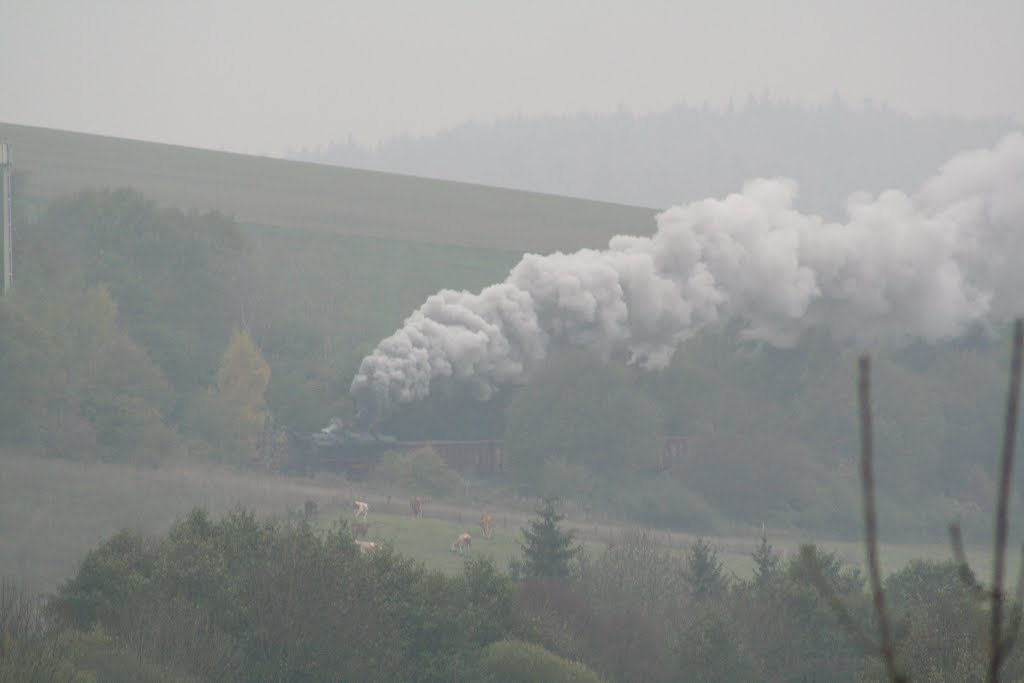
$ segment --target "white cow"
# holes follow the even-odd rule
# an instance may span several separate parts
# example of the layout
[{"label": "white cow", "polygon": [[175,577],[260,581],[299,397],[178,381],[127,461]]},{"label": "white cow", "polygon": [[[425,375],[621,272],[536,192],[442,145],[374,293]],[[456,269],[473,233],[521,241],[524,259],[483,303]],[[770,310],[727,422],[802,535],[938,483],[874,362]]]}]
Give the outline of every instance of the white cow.
[{"label": "white cow", "polygon": [[355,542],[359,548],[360,552],[363,554],[367,554],[373,552],[377,550],[381,547],[379,543],[356,539]]},{"label": "white cow", "polygon": [[354,501],[353,504],[355,511],[355,517],[363,519],[365,521],[367,517],[368,513],[368,505],[366,502],[358,501]]}]

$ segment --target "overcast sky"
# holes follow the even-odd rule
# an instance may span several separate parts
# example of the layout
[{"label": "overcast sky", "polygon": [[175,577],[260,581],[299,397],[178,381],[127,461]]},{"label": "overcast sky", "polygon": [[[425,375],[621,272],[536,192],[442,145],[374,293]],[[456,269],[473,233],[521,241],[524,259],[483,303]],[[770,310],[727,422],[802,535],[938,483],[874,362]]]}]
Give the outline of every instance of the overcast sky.
[{"label": "overcast sky", "polygon": [[855,104],[867,97],[907,112],[970,115],[1011,114],[1024,123],[1024,3],[1019,0],[933,1],[914,0],[792,1],[546,1],[428,0],[349,2],[342,0],[0,0],[0,121],[43,126],[259,154],[282,154],[289,149],[347,138],[368,144],[398,134],[424,135],[471,120],[488,121],[503,117],[611,111],[622,105],[634,113],[660,112],[679,102],[720,104],[762,91],[815,104],[837,92]]}]

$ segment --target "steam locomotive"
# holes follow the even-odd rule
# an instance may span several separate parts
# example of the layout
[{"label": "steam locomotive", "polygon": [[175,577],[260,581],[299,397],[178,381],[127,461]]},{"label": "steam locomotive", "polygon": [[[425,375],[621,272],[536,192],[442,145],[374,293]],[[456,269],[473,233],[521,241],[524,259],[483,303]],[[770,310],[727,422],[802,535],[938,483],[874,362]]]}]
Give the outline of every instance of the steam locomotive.
[{"label": "steam locomotive", "polygon": [[[499,440],[401,441],[395,437],[372,431],[348,430],[340,419],[335,419],[325,428],[311,434],[289,433],[290,451],[285,468],[288,473],[311,476],[321,471],[343,474],[351,479],[365,478],[384,454],[390,452],[406,452],[429,448],[437,452],[447,465],[461,474],[484,478],[500,477],[504,472],[504,455],[503,442]],[[646,469],[658,472],[683,463],[691,455],[686,437],[670,436],[665,439],[659,458]]]},{"label": "steam locomotive", "polygon": [[448,466],[462,474],[483,477],[499,476],[503,470],[503,457],[502,442],[497,440],[423,441],[400,441],[396,437],[372,431],[348,430],[340,419],[334,419],[327,427],[310,434],[289,432],[289,454],[284,468],[287,473],[311,476],[321,471],[343,474],[352,479],[364,478],[386,452],[406,452],[429,448],[435,450]]}]

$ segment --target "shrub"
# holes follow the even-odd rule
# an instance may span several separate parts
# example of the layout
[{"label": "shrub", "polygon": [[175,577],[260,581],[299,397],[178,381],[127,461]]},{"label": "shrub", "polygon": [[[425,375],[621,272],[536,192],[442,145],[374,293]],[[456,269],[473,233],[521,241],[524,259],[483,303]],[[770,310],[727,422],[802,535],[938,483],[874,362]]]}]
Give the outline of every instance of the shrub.
[{"label": "shrub", "polygon": [[584,464],[572,463],[563,458],[553,458],[545,461],[541,469],[541,479],[539,487],[542,496],[579,500],[584,499],[594,491],[595,480],[589,469]]},{"label": "shrub", "polygon": [[86,683],[92,680],[88,675],[75,671],[69,658],[73,646],[71,634],[48,626],[38,601],[22,586],[3,580],[0,584],[0,680],[22,683]]},{"label": "shrub", "polygon": [[548,683],[556,681],[560,683],[599,683],[602,679],[592,670],[584,664],[562,658],[535,644],[519,640],[503,640],[491,644],[482,651],[480,662],[481,679],[495,683]]},{"label": "shrub", "polygon": [[461,481],[459,475],[444,462],[438,453],[428,447],[405,453],[393,452],[384,454],[376,466],[373,475],[374,482],[383,487],[394,487],[413,492],[436,496],[449,496],[455,492]]},{"label": "shrub", "polygon": [[607,492],[606,497],[612,510],[642,525],[661,528],[682,529],[702,533],[714,531],[718,523],[718,515],[702,496],[671,477],[664,476],[658,478],[638,477]]}]

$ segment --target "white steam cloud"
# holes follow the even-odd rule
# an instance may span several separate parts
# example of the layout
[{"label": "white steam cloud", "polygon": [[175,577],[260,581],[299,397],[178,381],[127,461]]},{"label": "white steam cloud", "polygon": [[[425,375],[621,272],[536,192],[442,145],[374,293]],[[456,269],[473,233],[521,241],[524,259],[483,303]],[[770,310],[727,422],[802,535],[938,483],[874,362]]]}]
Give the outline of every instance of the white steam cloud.
[{"label": "white steam cloud", "polygon": [[425,398],[436,380],[467,385],[479,399],[488,399],[501,384],[523,382],[557,346],[583,347],[605,354],[624,351],[644,367],[663,368],[679,345],[705,327],[736,323],[746,338],[781,347],[794,345],[806,329],[826,329],[837,339],[872,344],[898,344],[954,338],[976,323],[991,324],[1022,313],[1024,298],[1024,135],[1014,132],[991,149],[961,154],[948,162],[912,196],[893,189],[874,197],[857,193],[848,200],[848,222],[834,223],[792,209],[798,186],[788,178],[749,181],[740,193],[671,208],[657,216],[657,232],[651,237],[615,236],[606,249],[524,256],[504,281],[478,292],[443,290],[432,296],[362,362],[351,388],[362,417],[374,421],[393,411],[395,405]]}]

